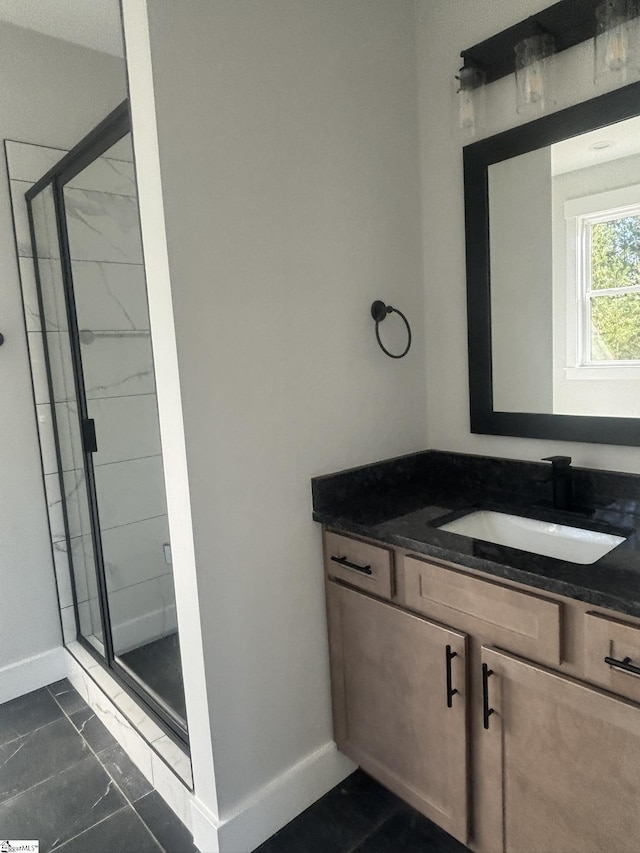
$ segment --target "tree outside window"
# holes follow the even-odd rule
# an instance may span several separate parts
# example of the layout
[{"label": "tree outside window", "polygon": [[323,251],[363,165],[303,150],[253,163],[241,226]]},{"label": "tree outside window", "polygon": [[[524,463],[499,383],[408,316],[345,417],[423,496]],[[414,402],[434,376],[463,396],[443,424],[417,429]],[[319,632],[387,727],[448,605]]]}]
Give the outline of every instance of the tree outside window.
[{"label": "tree outside window", "polygon": [[606,212],[582,218],[584,255],[583,266],[583,363],[640,363],[640,206],[634,210],[627,209],[624,213]]}]

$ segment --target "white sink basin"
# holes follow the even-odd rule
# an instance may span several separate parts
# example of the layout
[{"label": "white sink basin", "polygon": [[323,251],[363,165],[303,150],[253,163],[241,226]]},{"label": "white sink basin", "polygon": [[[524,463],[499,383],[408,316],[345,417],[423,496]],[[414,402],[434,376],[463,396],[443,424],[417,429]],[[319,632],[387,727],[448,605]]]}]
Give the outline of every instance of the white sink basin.
[{"label": "white sink basin", "polygon": [[533,553],[581,564],[592,564],[625,540],[625,537],[597,532],[498,512],[481,510],[474,512],[443,525],[437,529]]}]

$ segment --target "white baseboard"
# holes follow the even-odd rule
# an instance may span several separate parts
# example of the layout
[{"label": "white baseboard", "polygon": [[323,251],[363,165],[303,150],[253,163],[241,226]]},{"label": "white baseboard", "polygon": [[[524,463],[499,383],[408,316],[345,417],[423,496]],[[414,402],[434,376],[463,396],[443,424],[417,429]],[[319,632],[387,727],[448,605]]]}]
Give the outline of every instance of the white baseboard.
[{"label": "white baseboard", "polygon": [[58,647],[9,665],[0,669],[0,704],[60,680],[66,677],[65,655],[62,647]]},{"label": "white baseboard", "polygon": [[114,623],[112,627],[114,648],[118,650],[118,654],[124,654],[129,651],[140,647],[177,631],[177,621],[176,606],[173,604],[167,607],[143,614],[132,619],[119,623]]},{"label": "white baseboard", "polygon": [[202,803],[198,799],[194,792],[191,804],[191,821],[193,838],[194,844],[201,853],[220,853],[219,838],[220,823],[213,813]]},{"label": "white baseboard", "polygon": [[262,788],[253,797],[243,802],[231,815],[218,819],[198,801],[196,793],[192,802],[192,826],[195,844],[202,853],[237,853],[241,851],[251,851],[285,825],[354,771],[356,766],[336,749],[335,743],[331,742],[307,756],[280,776]]}]

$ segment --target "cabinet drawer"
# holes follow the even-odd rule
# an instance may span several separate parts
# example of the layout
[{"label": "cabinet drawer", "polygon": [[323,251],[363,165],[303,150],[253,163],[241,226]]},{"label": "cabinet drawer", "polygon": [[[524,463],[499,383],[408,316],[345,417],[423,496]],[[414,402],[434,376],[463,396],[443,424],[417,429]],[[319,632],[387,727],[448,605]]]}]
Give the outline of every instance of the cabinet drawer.
[{"label": "cabinet drawer", "polygon": [[483,624],[475,629],[485,637],[486,641],[525,657],[552,665],[561,663],[561,604],[553,601],[418,559],[407,557],[404,562],[404,592],[406,606],[449,624],[457,624],[456,614],[479,621]]},{"label": "cabinet drawer", "polygon": [[[640,626],[630,624],[599,614],[590,612],[585,615],[585,679],[612,691],[640,703]],[[637,673],[626,671],[612,663],[604,660],[609,657],[612,662],[624,662],[638,669]]]},{"label": "cabinet drawer", "polygon": [[325,553],[325,563],[327,576],[345,581],[351,585],[368,591],[380,597],[391,598],[393,594],[392,551],[330,532],[326,532],[324,545]]}]

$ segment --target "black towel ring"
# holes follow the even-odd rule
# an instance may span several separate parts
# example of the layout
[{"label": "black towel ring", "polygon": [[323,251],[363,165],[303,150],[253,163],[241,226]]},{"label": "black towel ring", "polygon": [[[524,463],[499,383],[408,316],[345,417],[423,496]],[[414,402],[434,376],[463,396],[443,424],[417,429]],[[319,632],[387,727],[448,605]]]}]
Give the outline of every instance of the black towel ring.
[{"label": "black towel ring", "polygon": [[[410,348],[412,340],[412,335],[409,323],[405,315],[397,309],[385,304],[380,300],[375,300],[371,306],[371,314],[375,322],[375,331],[378,344],[384,353],[391,358],[399,359],[405,356],[408,352]],[[379,333],[379,325],[386,317],[389,313],[396,313],[401,317],[406,326],[408,338],[406,347],[402,353],[398,354],[394,354],[387,350],[381,341]]]}]

